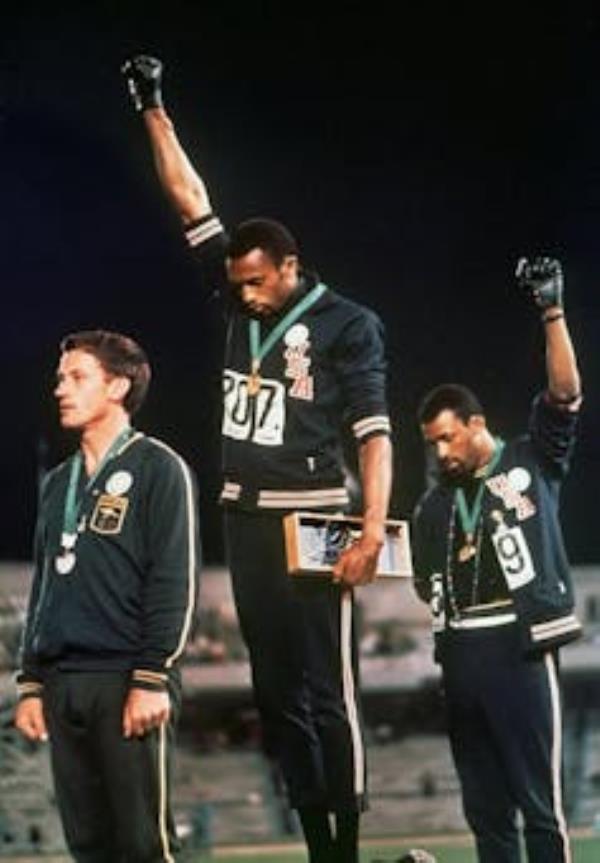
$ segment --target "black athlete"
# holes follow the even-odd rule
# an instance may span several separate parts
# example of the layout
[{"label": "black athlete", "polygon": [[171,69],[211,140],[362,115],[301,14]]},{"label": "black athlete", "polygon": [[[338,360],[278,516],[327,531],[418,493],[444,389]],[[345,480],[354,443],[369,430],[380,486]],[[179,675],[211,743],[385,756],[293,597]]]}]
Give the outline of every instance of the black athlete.
[{"label": "black athlete", "polygon": [[[284,225],[264,218],[243,222],[228,236],[211,208],[206,187],[184,153],[161,102],[161,62],[149,57],[136,57],[124,66],[134,104],[143,115],[160,182],[182,220],[205,290],[218,289],[228,297],[230,309],[223,384],[224,502],[228,556],[240,622],[250,653],[254,687],[267,745],[281,763],[292,806],[298,809],[312,861],[357,861],[359,811],[365,806],[365,762],[357,693],[352,586],[372,580],[383,539],[391,482],[391,450],[385,392],[385,370],[381,323],[372,312],[342,297],[301,268],[296,242]],[[351,430],[358,445],[363,493],[363,527],[361,537],[338,559],[333,582],[293,583],[287,576],[281,516],[291,510],[341,510],[349,504],[339,446],[344,423]],[[333,831],[328,813],[335,813]]]},{"label": "black athlete", "polygon": [[582,629],[575,615],[573,589],[558,516],[560,482],[567,471],[575,437],[581,384],[562,304],[563,280],[559,262],[541,257],[531,262],[522,258],[517,269],[518,281],[540,308],[546,337],[547,389],[533,401],[527,435],[505,442],[488,430],[481,404],[469,389],[453,384],[439,386],[424,398],[418,414],[426,444],[434,451],[439,468],[439,481],[422,497],[414,516],[415,585],[421,599],[431,602],[437,659],[441,663],[452,750],[460,780],[466,817],[475,837],[481,863],[518,863],[520,859],[517,813],[521,812],[529,863],[568,863],[571,857],[561,798],[561,714],[556,649],[579,636]]},{"label": "black athlete", "polygon": [[62,427],[79,433],[80,449],[48,475],[42,489],[35,543],[35,569],[23,642],[15,725],[29,740],[49,740],[56,796],[70,853],[81,863],[172,861],[177,846],[169,799],[169,758],[180,694],[178,662],[187,638],[196,596],[199,556],[194,482],[186,464],[170,447],[131,428],[129,419],[143,403],[151,370],[141,347],[124,335],[102,331],[74,333],[62,342],[55,393]]}]

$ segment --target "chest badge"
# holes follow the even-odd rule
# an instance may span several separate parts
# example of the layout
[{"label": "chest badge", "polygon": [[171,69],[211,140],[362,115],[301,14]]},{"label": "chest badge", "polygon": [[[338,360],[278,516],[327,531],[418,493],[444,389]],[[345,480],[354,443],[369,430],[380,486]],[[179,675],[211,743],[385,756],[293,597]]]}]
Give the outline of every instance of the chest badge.
[{"label": "chest badge", "polygon": [[495,496],[501,499],[506,509],[514,509],[518,521],[523,521],[535,515],[536,507],[530,498],[522,493],[531,483],[531,476],[525,468],[515,467],[508,474],[501,473],[491,477],[486,481],[486,485]]},{"label": "chest badge", "polygon": [[98,533],[105,535],[109,535],[119,534],[122,529],[129,502],[127,498],[115,495],[107,494],[101,494],[97,501],[89,523],[90,529]]},{"label": "chest badge", "polygon": [[510,470],[507,475],[508,482],[517,492],[522,493],[531,485],[531,475],[528,470],[522,467],[515,467]]},{"label": "chest badge", "polygon": [[105,486],[106,492],[110,495],[121,495],[126,493],[131,487],[133,483],[133,477],[131,473],[124,470],[114,472],[107,480]]},{"label": "chest badge", "polygon": [[284,358],[286,362],[284,373],[286,377],[293,381],[288,391],[289,397],[310,401],[314,400],[314,378],[310,374],[311,358],[307,355],[310,348],[309,329],[305,324],[297,323],[286,332],[284,338],[285,345]]}]

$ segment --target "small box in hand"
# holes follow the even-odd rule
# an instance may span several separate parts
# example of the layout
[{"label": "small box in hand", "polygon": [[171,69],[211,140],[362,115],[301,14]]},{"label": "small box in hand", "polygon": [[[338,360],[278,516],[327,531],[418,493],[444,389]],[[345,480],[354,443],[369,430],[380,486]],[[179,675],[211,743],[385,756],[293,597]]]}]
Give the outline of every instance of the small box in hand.
[{"label": "small box in hand", "polygon": [[[292,575],[329,575],[340,554],[361,536],[362,521],[361,517],[311,512],[294,512],[284,517],[284,526],[288,572]],[[410,546],[408,521],[388,519],[385,523],[385,540],[379,556],[376,577],[411,577],[413,573]]]}]

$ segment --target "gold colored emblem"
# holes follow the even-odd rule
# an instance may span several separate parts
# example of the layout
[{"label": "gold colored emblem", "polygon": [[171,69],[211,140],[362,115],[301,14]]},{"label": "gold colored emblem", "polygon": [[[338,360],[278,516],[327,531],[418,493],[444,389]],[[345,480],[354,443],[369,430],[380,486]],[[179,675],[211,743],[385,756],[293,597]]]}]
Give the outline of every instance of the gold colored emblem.
[{"label": "gold colored emblem", "polygon": [[117,534],[121,532],[129,502],[127,498],[119,496],[107,494],[101,494],[98,499],[90,521],[90,528],[96,532],[102,534]]}]

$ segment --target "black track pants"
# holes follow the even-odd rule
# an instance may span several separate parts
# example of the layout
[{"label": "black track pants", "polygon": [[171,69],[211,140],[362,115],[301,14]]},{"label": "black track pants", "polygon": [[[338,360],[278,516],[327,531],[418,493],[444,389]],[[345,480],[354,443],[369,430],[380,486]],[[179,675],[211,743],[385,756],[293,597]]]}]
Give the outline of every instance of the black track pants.
[{"label": "black track pants", "polygon": [[263,726],[266,746],[279,761],[287,785],[291,803],[295,807],[325,807],[331,811],[360,810],[365,804],[365,760],[358,701],[357,662],[353,617],[354,606],[352,593],[324,579],[290,577],[286,570],[282,522],[278,516],[229,510],[226,515],[227,544],[235,598],[242,631],[250,653],[254,691]]},{"label": "black track pants", "polygon": [[450,634],[443,650],[442,663],[452,749],[461,784],[465,815],[475,835],[480,863],[517,863],[520,859],[516,811],[522,813],[528,863],[570,863],[570,854],[561,796],[561,708],[555,656],[549,653],[535,659],[524,659],[521,654],[516,626],[511,625],[492,629]]},{"label": "black track pants", "polygon": [[50,739],[51,759],[58,805],[69,850],[78,863],[149,863],[174,860],[175,838],[169,805],[168,763],[174,729],[162,727],[139,738],[125,739],[122,732],[123,707],[129,684],[129,674],[118,672],[69,672],[53,671],[44,683],[44,708]]}]

